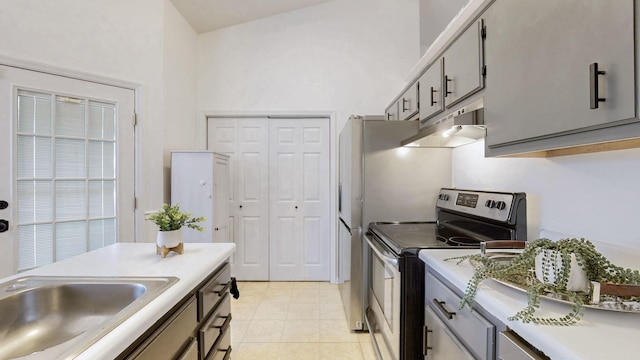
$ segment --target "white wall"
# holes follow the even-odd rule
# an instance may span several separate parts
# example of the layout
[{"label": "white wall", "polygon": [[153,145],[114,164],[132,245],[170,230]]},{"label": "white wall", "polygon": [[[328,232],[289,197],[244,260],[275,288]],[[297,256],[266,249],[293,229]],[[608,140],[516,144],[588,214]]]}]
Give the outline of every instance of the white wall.
[{"label": "white wall", "polygon": [[640,201],[640,149],[625,150],[548,158],[484,158],[484,141],[456,148],[453,153],[453,178],[454,186],[461,188],[527,192],[528,205],[528,239],[536,239],[540,229],[547,229],[603,242],[640,249],[640,212],[638,208]]},{"label": "white wall", "polygon": [[[138,184],[142,184],[139,202],[143,212],[157,209],[163,201],[163,155],[165,136],[165,116],[175,119],[178,113],[186,113],[185,122],[193,120],[195,109],[195,102],[184,101],[183,96],[195,98],[194,62],[195,52],[195,36],[176,15],[176,11],[168,0],[161,1],[153,0],[1,0],[0,5],[0,50],[0,55],[72,71],[76,71],[139,84],[140,96],[137,108],[140,112],[141,156]],[[189,125],[168,126],[167,131],[174,132],[180,127],[180,144],[194,142],[195,134],[189,134]],[[141,240],[152,241],[155,234],[146,230]],[[177,101],[165,105],[165,96]],[[171,69],[165,66],[181,66],[185,64],[189,67]],[[191,55],[179,53],[185,49],[191,51]],[[177,33],[165,35],[165,31],[177,31]],[[171,146],[180,146],[172,141]]]},{"label": "white wall", "polygon": [[198,40],[199,56],[198,109],[220,112],[261,112],[325,110],[335,111],[339,130],[350,114],[384,114],[384,109],[405,85],[403,79],[419,58],[419,37],[418,0],[336,0],[200,35]]},{"label": "white wall", "polygon": [[164,100],[164,200],[169,201],[170,197],[170,150],[193,150],[197,141],[197,62],[196,56],[197,52],[197,34],[177,10],[169,0],[165,0],[163,62]]}]

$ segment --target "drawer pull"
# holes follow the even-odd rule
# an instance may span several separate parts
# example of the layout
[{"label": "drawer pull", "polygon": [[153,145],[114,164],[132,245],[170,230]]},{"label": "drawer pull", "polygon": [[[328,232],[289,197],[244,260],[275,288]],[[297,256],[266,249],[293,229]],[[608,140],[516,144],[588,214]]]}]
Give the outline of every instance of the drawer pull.
[{"label": "drawer pull", "polygon": [[230,357],[232,350],[231,346],[228,346],[228,348],[220,351],[225,352],[225,356],[224,356],[223,360],[227,360],[231,358]]},{"label": "drawer pull", "polygon": [[445,309],[444,305],[445,303],[445,301],[440,301],[434,298],[433,301],[433,302],[441,313],[448,319],[451,320],[456,313],[455,312],[451,312]]},{"label": "drawer pull", "polygon": [[211,328],[218,328],[220,333],[224,333],[229,326],[232,318],[231,314],[228,315],[219,317],[219,319],[225,319],[223,323],[218,325],[214,322],[210,327]]},{"label": "drawer pull", "polygon": [[423,354],[424,356],[428,356],[428,350],[433,350],[433,347],[429,346],[428,341],[428,334],[434,332],[431,330],[426,326],[424,326],[423,337],[423,343],[424,349]]},{"label": "drawer pull", "polygon": [[[224,295],[227,291],[231,285],[231,281],[230,281],[225,284],[218,284],[209,292],[214,293],[220,296]],[[222,286],[222,288],[221,289],[218,287]],[[216,289],[217,286],[219,290]]]}]

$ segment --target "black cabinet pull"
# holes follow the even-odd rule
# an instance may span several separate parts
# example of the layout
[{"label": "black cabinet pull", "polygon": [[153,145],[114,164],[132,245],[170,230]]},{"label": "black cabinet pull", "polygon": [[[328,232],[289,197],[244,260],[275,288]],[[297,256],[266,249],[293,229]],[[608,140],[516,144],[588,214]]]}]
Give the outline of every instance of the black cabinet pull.
[{"label": "black cabinet pull", "polygon": [[438,102],[434,100],[434,93],[438,92],[435,90],[433,86],[431,87],[430,88],[430,106],[434,106]]},{"label": "black cabinet pull", "polygon": [[0,233],[3,232],[5,232],[9,230],[9,223],[8,221],[4,219],[0,219]]},{"label": "black cabinet pull", "polygon": [[4,200],[0,200],[0,210],[6,209],[9,206],[8,202]]},{"label": "black cabinet pull", "polygon": [[406,109],[405,104],[409,102],[409,100],[404,98],[402,100],[402,112],[405,112],[409,110],[409,108],[407,108]]},{"label": "black cabinet pull", "polygon": [[387,113],[387,120],[392,120],[391,117],[392,119],[392,114],[391,113]]},{"label": "black cabinet pull", "polygon": [[432,329],[431,331],[427,326],[424,326],[423,335],[423,346],[424,352],[423,350],[423,355],[426,356],[428,355],[428,350],[432,350],[434,348],[428,345],[428,333],[432,333]]},{"label": "black cabinet pull", "polygon": [[599,75],[604,75],[607,73],[604,71],[598,70],[598,62],[589,65],[590,87],[590,109],[595,109],[599,108],[599,102],[605,102],[607,98],[600,98],[598,92],[599,83],[598,78]]},{"label": "black cabinet pull", "polygon": [[450,82],[453,80],[449,78],[448,75],[445,75],[444,88],[444,93],[446,98],[449,94],[453,94],[451,93],[453,92],[449,91],[449,82]]},{"label": "black cabinet pull", "polygon": [[451,320],[456,313],[455,312],[451,312],[445,309],[444,305],[445,303],[445,301],[440,301],[434,298],[433,301],[433,302],[440,311],[447,319]]}]

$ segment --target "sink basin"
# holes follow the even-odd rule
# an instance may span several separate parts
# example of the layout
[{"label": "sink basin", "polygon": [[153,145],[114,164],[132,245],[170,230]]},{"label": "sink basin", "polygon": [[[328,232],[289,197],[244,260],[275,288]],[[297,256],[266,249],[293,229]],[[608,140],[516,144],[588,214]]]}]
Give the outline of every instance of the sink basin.
[{"label": "sink basin", "polygon": [[178,281],[176,277],[116,277],[112,278],[96,277],[49,277],[40,276],[19,278],[0,284],[0,359],[38,359],[71,358],[83,351]]}]

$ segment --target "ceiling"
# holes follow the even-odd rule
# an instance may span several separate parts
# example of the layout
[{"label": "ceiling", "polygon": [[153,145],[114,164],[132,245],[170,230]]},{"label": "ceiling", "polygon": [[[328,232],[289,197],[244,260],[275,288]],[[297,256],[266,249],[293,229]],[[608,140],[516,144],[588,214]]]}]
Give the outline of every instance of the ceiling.
[{"label": "ceiling", "polygon": [[186,20],[188,21],[198,34],[207,32],[234,25],[306,7],[317,4],[327,2],[332,0],[170,0]]}]

